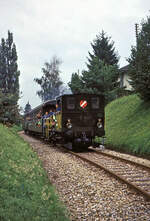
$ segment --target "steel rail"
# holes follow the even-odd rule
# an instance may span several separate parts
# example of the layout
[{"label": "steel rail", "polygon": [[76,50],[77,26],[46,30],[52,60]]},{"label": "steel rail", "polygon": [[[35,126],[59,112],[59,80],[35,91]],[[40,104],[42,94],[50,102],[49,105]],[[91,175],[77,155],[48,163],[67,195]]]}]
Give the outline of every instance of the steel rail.
[{"label": "steel rail", "polygon": [[[65,150],[75,156],[85,161],[98,168],[100,168],[107,172],[108,173],[112,176],[116,178],[125,183],[133,189],[140,193],[148,200],[150,200],[150,194],[136,185],[130,182],[123,177],[115,173],[104,166],[100,164],[94,162],[82,156],[80,156],[80,155],[65,148]],[[116,156],[106,153],[98,151],[93,150],[99,154],[101,154],[114,158],[118,159],[135,164],[139,166],[145,167],[149,169],[150,169],[150,168],[145,166],[145,165],[142,164],[142,166],[140,163],[134,162],[130,160],[126,159]],[[64,150],[64,147],[63,148]]]},{"label": "steel rail", "polygon": [[110,170],[101,164],[97,163],[94,162],[82,156],[81,156],[78,154],[71,151],[68,151],[68,152],[81,159],[85,161],[98,168],[100,168],[104,170],[114,177],[125,183],[133,189],[137,191],[136,192],[140,193],[148,200],[150,200],[150,194],[141,188],[137,186],[137,185],[130,182],[123,177]]},{"label": "steel rail", "polygon": [[97,153],[103,155],[113,158],[121,160],[125,162],[128,162],[134,165],[137,165],[146,169],[149,169],[150,171],[150,166],[145,165],[138,162],[132,161],[131,159],[127,159],[120,156],[114,155],[110,153],[102,152],[99,150],[90,149]]}]

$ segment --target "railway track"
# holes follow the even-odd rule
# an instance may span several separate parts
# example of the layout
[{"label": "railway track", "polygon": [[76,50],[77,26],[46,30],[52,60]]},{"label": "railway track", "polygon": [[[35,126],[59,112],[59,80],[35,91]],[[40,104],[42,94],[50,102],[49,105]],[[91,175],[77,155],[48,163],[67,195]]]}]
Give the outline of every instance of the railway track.
[{"label": "railway track", "polygon": [[[148,200],[150,200],[150,167],[147,166],[131,160],[130,159],[126,159],[112,154],[92,149],[92,152],[82,153],[77,153],[70,151],[69,150],[65,148],[65,151],[66,151],[87,162],[95,166],[104,170],[110,174],[111,175],[125,183],[136,191],[140,193]],[[60,144],[59,147],[60,148],[64,149]]]},{"label": "railway track", "polygon": [[93,150],[92,152],[84,153],[75,153],[71,151],[69,151],[70,153],[83,160],[91,164],[104,170],[116,178],[120,180],[125,183],[132,188],[143,195],[147,200],[150,200],[150,167],[148,167],[139,163],[134,162],[130,160],[125,159],[109,154]]}]

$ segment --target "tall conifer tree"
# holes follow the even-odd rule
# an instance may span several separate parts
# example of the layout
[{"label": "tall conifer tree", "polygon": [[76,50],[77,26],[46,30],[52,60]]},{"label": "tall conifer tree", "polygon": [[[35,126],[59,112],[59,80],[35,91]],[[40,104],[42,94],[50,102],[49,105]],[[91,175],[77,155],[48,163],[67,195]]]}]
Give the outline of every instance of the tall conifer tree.
[{"label": "tall conifer tree", "polygon": [[93,51],[93,53],[88,52],[89,54],[89,58],[87,58],[88,60],[87,66],[89,70],[90,71],[93,67],[95,64],[95,58],[98,58],[100,62],[101,61],[105,63],[103,64],[112,65],[117,65],[119,60],[117,53],[116,51],[115,53],[114,43],[115,42],[111,41],[111,38],[107,36],[105,32],[102,29],[102,32],[98,35],[96,35],[96,39],[93,40],[93,44],[92,42],[91,44]]},{"label": "tall conifer tree", "polygon": [[1,39],[0,50],[0,116],[3,120],[3,118],[7,118],[9,122],[13,123],[18,122],[19,110],[18,104],[17,104],[19,97],[19,77],[20,73],[18,69],[17,60],[18,59],[15,45],[13,42],[13,35],[9,30],[8,32],[8,37],[6,40],[3,38]]},{"label": "tall conifer tree", "polygon": [[78,93],[78,91],[82,92],[100,94],[106,95],[105,96],[106,103],[116,98],[117,94],[118,78],[118,62],[119,58],[116,52],[115,53],[114,42],[109,40],[111,40],[111,38],[107,36],[106,35],[104,31],[102,31],[91,44],[93,51],[93,53],[88,52],[89,56],[87,66],[88,70],[83,70],[81,76],[73,74],[72,75],[71,82],[68,84],[71,89],[73,93]]},{"label": "tall conifer tree", "polygon": [[3,93],[6,93],[15,94],[17,99],[19,99],[19,78],[20,72],[18,71],[17,58],[18,60],[16,49],[15,43],[14,45],[13,40],[13,35],[9,30],[8,32],[8,37],[6,40],[3,38],[1,39],[0,52],[0,88],[2,89]]},{"label": "tall conifer tree", "polygon": [[130,58],[128,59],[129,65],[129,73],[130,79],[129,83],[130,83],[133,89],[142,99],[146,101],[150,101],[150,17],[147,17],[147,19],[142,21],[141,24],[141,29],[138,34],[137,37],[137,45],[134,47],[132,46]]}]

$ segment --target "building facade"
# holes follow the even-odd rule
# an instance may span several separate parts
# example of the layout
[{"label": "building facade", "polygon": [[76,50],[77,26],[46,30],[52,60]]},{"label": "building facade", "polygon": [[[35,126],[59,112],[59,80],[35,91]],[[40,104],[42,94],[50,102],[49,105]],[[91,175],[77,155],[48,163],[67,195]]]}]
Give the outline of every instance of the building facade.
[{"label": "building facade", "polygon": [[132,87],[129,83],[129,78],[130,80],[128,73],[128,71],[129,65],[127,65],[119,69],[120,73],[120,76],[118,80],[120,82],[120,86],[121,88],[125,87],[126,90],[131,91],[132,89]]}]

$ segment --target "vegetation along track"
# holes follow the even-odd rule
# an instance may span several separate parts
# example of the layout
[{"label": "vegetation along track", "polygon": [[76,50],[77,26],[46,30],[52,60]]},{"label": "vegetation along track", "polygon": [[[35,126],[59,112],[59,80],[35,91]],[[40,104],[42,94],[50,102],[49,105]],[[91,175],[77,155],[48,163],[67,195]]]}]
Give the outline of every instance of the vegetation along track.
[{"label": "vegetation along track", "polygon": [[150,199],[150,168],[139,163],[134,162],[130,160],[120,158],[120,157],[105,153],[98,151],[93,150],[92,152],[76,153],[69,151],[70,153],[83,160],[86,161],[95,166],[103,169],[109,173],[116,178],[122,181],[127,184],[132,188],[133,188],[138,192],[142,193],[149,201]]}]

